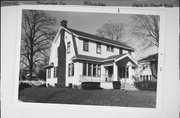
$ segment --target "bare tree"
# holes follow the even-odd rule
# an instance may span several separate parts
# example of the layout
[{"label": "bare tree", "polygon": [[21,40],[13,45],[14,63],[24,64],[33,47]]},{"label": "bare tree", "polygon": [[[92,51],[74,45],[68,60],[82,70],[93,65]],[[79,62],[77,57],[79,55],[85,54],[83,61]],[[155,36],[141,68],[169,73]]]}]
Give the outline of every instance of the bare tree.
[{"label": "bare tree", "polygon": [[124,37],[125,33],[125,28],[126,24],[120,23],[110,23],[112,22],[103,24],[101,28],[97,30],[98,35],[97,33],[97,35],[102,37],[109,38],[113,40],[117,40],[118,41],[122,38]]},{"label": "bare tree", "polygon": [[55,34],[55,33],[52,29],[52,27],[56,22],[55,18],[50,17],[50,16],[42,11],[30,10],[25,10],[26,11],[23,11],[22,27],[22,31],[21,50],[21,63],[22,63],[27,67],[29,68],[30,79],[32,78],[32,74],[34,70],[34,66],[35,66],[44,61],[42,54],[42,53],[47,51],[50,47],[51,42]]},{"label": "bare tree", "polygon": [[[135,15],[132,17],[133,19],[132,33],[139,38],[144,39],[144,41],[147,45],[149,42],[149,46],[154,46],[159,47],[159,24],[160,18],[159,16],[151,15]],[[157,79],[158,65],[158,58],[157,60],[158,54],[154,54],[156,55],[150,55],[148,58],[147,56],[148,61],[149,59],[151,71],[152,72],[152,76]],[[156,59],[154,60],[152,62],[152,59]]]},{"label": "bare tree", "polygon": [[132,15],[133,21],[132,30],[132,34],[133,34],[139,38],[141,38],[145,40],[146,42],[150,42],[153,45],[159,47],[159,22],[160,18],[159,16],[151,15],[134,15],[133,17]]}]

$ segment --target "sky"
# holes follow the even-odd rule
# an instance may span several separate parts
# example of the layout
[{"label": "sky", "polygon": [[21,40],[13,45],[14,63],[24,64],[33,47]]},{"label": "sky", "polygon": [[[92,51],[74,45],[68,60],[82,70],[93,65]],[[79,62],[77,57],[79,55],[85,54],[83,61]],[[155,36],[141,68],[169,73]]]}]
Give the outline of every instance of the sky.
[{"label": "sky", "polygon": [[[128,14],[106,13],[93,13],[77,12],[51,11],[43,11],[46,13],[56,18],[57,22],[56,26],[53,27],[57,30],[58,30],[60,26],[60,22],[63,20],[67,20],[67,27],[88,33],[96,35],[97,33],[97,29],[98,29],[104,24],[109,22],[116,23],[124,23],[129,25],[129,27],[132,23],[132,15]],[[134,37],[133,38],[130,34],[130,32],[127,32],[128,35],[127,35],[125,40],[128,40],[130,46],[134,48],[135,48],[135,53],[137,61],[138,60],[142,58],[146,57],[151,54],[157,53],[158,49],[156,47],[152,46],[146,49],[143,49],[143,46],[141,46],[142,40],[139,40]]]}]

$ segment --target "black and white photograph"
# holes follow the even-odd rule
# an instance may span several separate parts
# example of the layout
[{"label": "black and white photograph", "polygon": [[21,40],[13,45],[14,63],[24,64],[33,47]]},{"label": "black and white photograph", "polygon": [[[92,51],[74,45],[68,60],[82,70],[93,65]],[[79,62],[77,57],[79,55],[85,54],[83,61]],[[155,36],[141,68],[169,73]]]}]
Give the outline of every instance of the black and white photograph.
[{"label": "black and white photograph", "polygon": [[65,11],[54,11],[42,10],[24,9],[22,11],[21,34],[19,69],[18,101],[28,103],[40,103],[63,104],[104,106],[127,107],[150,108],[156,108],[157,104],[157,92],[159,76],[158,75],[159,52],[160,28],[160,15],[154,15],[134,14],[108,13],[75,12]]}]

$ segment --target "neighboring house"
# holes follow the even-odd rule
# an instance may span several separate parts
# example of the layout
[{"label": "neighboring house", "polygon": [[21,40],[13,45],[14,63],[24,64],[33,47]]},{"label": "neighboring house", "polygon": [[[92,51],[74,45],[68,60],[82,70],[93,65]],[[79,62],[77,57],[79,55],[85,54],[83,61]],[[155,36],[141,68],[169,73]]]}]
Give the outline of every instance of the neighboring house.
[{"label": "neighboring house", "polygon": [[[151,67],[151,63],[152,61],[156,63],[158,62],[158,53],[151,55],[138,61],[138,68],[136,68],[136,71],[137,75],[136,75],[138,78],[137,82],[138,81],[157,81],[157,79],[153,77]],[[157,64],[156,65],[157,67]]]},{"label": "neighboring house", "polygon": [[29,69],[28,67],[23,67],[20,69],[19,78],[20,81],[29,80],[38,80],[37,75],[35,72],[32,72],[32,78],[30,78],[30,74]]},{"label": "neighboring house", "polygon": [[138,63],[134,59],[134,49],[117,41],[112,40],[83,32],[68,28],[67,27],[67,21],[61,21],[61,26],[52,44],[49,65],[45,67],[47,74],[46,83],[48,87],[48,85],[55,86],[59,86],[63,87],[68,86],[81,85],[82,82],[99,82],[103,83],[115,81],[122,81],[125,77],[127,82],[133,82],[132,75],[134,74],[134,70]]}]

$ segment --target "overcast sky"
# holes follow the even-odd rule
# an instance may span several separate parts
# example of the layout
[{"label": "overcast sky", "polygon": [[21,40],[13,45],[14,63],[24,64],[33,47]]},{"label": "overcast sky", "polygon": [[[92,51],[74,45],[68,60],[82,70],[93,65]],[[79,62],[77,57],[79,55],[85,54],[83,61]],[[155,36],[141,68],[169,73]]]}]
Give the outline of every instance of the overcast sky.
[{"label": "overcast sky", "polygon": [[[124,23],[129,25],[130,26],[132,22],[132,18],[131,20],[132,15],[128,14],[119,14],[113,13],[115,14],[105,13],[92,13],[74,12],[70,12],[52,11],[44,11],[53,17],[55,17],[57,20],[57,24],[54,28],[58,30],[60,26],[60,22],[63,20],[68,20],[67,27],[74,29],[92,34],[97,34],[97,29],[98,29],[104,24],[109,22],[116,23]],[[126,37],[126,39],[130,42],[130,46],[131,46],[136,49],[135,55],[136,53],[136,59],[140,59],[149,55],[157,52],[157,48],[155,47],[151,47],[147,49],[145,49],[145,51],[141,45],[140,39],[138,43],[136,38],[130,35],[130,32],[126,32],[129,34]]]}]

